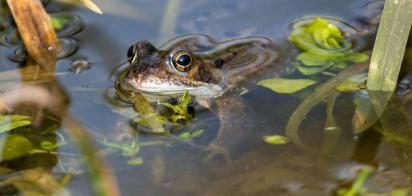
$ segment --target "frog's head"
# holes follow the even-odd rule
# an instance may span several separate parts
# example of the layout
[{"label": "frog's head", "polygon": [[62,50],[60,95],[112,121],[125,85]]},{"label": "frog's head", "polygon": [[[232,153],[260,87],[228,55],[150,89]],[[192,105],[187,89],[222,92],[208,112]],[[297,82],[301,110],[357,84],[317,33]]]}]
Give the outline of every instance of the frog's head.
[{"label": "frog's head", "polygon": [[195,96],[214,97],[218,96],[235,85],[239,81],[243,79],[247,74],[253,73],[274,62],[277,58],[277,53],[272,49],[270,41],[265,38],[257,37],[237,39],[219,43],[213,41],[210,37],[202,35],[187,35],[173,39],[166,43],[158,49],[150,43],[146,41],[141,41],[131,46],[127,52],[128,60],[131,66],[122,81],[140,93],[153,96],[178,96],[182,94],[186,91]]}]

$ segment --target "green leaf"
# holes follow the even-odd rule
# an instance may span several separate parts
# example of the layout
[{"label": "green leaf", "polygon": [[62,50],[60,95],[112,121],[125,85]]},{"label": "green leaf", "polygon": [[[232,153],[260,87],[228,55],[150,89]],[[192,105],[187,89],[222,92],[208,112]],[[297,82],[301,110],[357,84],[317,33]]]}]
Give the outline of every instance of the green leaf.
[{"label": "green leaf", "polygon": [[61,30],[62,29],[67,26],[67,22],[71,20],[70,19],[66,17],[52,16],[51,19],[52,27],[57,31]]},{"label": "green leaf", "polygon": [[271,78],[273,79],[268,79],[258,82],[258,85],[263,86],[272,90],[278,93],[286,93],[288,94],[293,93],[306,88],[316,83],[317,83],[317,81],[309,79],[293,79],[275,78]]},{"label": "green leaf", "polygon": [[304,65],[309,66],[317,66],[326,64],[328,60],[327,59],[327,58],[317,55],[306,52],[302,52],[304,53],[300,53],[297,57],[297,59],[303,63]]},{"label": "green leaf", "polygon": [[49,151],[55,150],[57,147],[55,144],[49,141],[42,141],[40,145],[42,149]]},{"label": "green leaf", "polygon": [[187,90],[183,95],[181,100],[181,104],[182,108],[185,108],[186,109],[191,100],[191,96],[189,94]]},{"label": "green leaf", "polygon": [[1,157],[1,161],[7,161],[19,158],[29,154],[33,149],[33,146],[29,139],[26,138],[22,136],[14,134],[7,134],[9,135],[4,135],[0,137]]},{"label": "green leaf", "polygon": [[31,124],[30,118],[29,116],[15,115],[1,115],[0,118],[0,133],[3,133],[21,127],[26,126]]},{"label": "green leaf", "polygon": [[313,75],[322,72],[327,69],[341,70],[346,68],[348,64],[366,61],[369,59],[369,55],[362,53],[354,53],[352,49],[353,46],[350,41],[346,40],[337,26],[333,24],[328,23],[328,21],[318,17],[311,22],[295,28],[288,38],[292,43],[302,50],[302,53],[298,55],[297,59],[301,62],[297,69],[305,75]]},{"label": "green leaf", "polygon": [[135,157],[137,158],[133,158],[127,161],[127,164],[130,165],[142,165],[143,163],[143,158],[141,157]]},{"label": "green leaf", "polygon": [[140,146],[136,138],[129,141],[121,142],[111,142],[106,139],[108,138],[103,138],[105,139],[97,139],[98,142],[103,145],[110,148],[119,150],[121,151],[123,156],[128,157],[134,157],[139,152],[140,148]]},{"label": "green leaf", "polygon": [[156,133],[165,133],[168,131],[164,129],[165,123],[165,122],[162,118],[162,116],[158,115],[152,107],[145,97],[139,94],[140,95],[135,95],[138,97],[137,98],[133,105],[136,112],[140,113],[140,116],[139,123],[151,129],[151,131],[155,132]]},{"label": "green leaf", "polygon": [[181,101],[178,105],[173,105],[169,103],[159,103],[171,109],[176,113],[169,117],[170,121],[174,123],[178,122],[180,120],[185,121],[189,121],[194,117],[188,111],[188,104],[190,103],[191,99],[191,97],[187,90],[182,96]]},{"label": "green leaf", "polygon": [[266,143],[277,145],[287,144],[289,141],[289,139],[287,137],[279,135],[273,135],[269,136],[264,136],[263,138]]},{"label": "green leaf", "polygon": [[201,130],[196,130],[198,131],[190,132],[184,132],[179,135],[179,138],[184,141],[185,141],[195,138],[200,137],[200,135],[205,131]]},{"label": "green leaf", "polygon": [[309,67],[302,65],[298,65],[297,69],[303,74],[306,75],[311,75],[319,73],[323,71],[329,67],[325,67],[317,66]]},{"label": "green leaf", "polygon": [[17,121],[28,120],[30,119],[30,116],[18,115],[1,115],[0,118],[0,124],[3,124]]},{"label": "green leaf", "polygon": [[361,87],[360,83],[352,81],[346,81],[342,83],[335,88],[337,91],[344,92],[356,92],[360,90],[361,88],[359,87]]}]

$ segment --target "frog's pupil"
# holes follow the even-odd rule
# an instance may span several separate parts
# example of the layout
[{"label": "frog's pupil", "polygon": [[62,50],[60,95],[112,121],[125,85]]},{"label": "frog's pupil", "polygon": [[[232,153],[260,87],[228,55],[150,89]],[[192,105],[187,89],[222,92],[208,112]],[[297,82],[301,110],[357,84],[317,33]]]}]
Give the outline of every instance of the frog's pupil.
[{"label": "frog's pupil", "polygon": [[177,63],[182,66],[186,66],[190,65],[191,61],[191,57],[189,55],[185,54],[181,55],[180,55],[177,60]]}]

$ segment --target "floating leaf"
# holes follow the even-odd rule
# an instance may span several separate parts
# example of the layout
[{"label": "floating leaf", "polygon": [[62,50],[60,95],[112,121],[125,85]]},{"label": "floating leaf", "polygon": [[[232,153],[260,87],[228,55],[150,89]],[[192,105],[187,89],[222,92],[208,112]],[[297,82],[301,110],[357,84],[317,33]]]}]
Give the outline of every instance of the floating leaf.
[{"label": "floating leaf", "polygon": [[266,143],[277,145],[287,144],[289,141],[289,139],[287,137],[279,135],[273,135],[269,136],[264,136],[263,138]]},{"label": "floating leaf", "polygon": [[352,45],[350,41],[346,40],[337,26],[329,23],[325,20],[318,17],[314,19],[311,23],[306,24],[294,29],[288,39],[299,48],[304,51],[296,57],[300,63],[298,70],[305,75],[311,75],[319,73],[330,68],[341,70],[346,68],[348,64],[353,63],[362,62],[369,59],[369,55],[362,53],[354,53],[352,49]]},{"label": "floating leaf", "polygon": [[275,78],[271,78],[273,79],[268,79],[258,82],[258,85],[260,85],[270,89],[278,93],[285,93],[290,94],[306,88],[316,83],[317,83],[317,81],[309,79],[295,79]]},{"label": "floating leaf", "polygon": [[130,165],[142,165],[143,163],[143,158],[141,157],[136,157],[134,158],[133,158],[127,161],[127,164]]},{"label": "floating leaf", "polygon": [[1,157],[1,161],[7,161],[19,158],[29,154],[33,149],[33,146],[29,139],[26,138],[22,136],[14,134],[7,134],[9,135],[4,135],[0,137]]},{"label": "floating leaf", "polygon": [[26,126],[31,124],[30,118],[29,116],[15,115],[4,115],[0,116],[0,133],[6,132],[20,127]]},{"label": "floating leaf", "polygon": [[316,66],[323,65],[327,64],[327,59],[321,56],[319,56],[315,54],[311,54],[307,52],[302,52],[304,53],[300,53],[297,57],[297,59],[307,66]]},{"label": "floating leaf", "polygon": [[51,22],[54,29],[58,31],[62,29],[67,26],[67,22],[71,20],[66,17],[52,16],[51,18]]}]

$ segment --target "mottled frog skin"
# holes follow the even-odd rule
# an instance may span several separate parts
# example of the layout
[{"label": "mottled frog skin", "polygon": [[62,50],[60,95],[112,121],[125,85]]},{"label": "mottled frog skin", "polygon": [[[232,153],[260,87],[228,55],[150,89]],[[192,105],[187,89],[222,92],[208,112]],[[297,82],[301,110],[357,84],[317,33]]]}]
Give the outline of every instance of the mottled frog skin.
[{"label": "mottled frog skin", "polygon": [[181,97],[187,90],[196,102],[217,114],[220,120],[221,124],[217,138],[209,146],[213,153],[209,157],[217,153],[227,155],[229,151],[241,143],[252,129],[252,124],[248,116],[253,115],[245,102],[240,97],[237,88],[247,78],[264,70],[279,61],[280,56],[278,51],[269,39],[262,37],[254,37],[240,38],[221,42],[217,42],[205,35],[196,34],[177,37],[157,48],[147,41],[141,41],[131,46],[128,51],[128,60],[130,65],[125,76],[117,80],[117,87],[138,92],[152,102],[159,102]]}]

